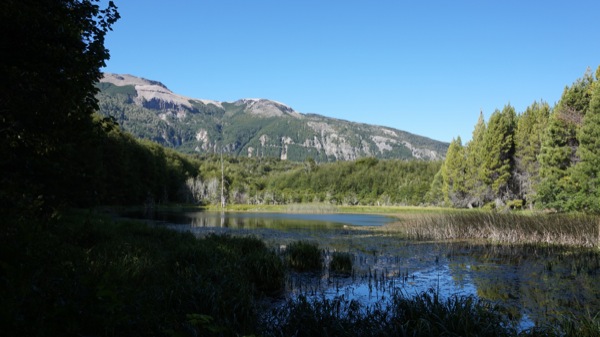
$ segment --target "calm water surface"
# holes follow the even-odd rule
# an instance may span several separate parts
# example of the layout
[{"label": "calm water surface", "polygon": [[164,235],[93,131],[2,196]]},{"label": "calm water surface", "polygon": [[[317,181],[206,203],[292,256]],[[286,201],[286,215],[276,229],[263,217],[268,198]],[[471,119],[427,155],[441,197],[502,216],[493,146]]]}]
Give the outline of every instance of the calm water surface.
[{"label": "calm water surface", "polygon": [[553,318],[563,315],[594,315],[600,311],[600,255],[597,250],[570,249],[557,247],[519,246],[502,246],[461,243],[417,242],[372,230],[396,219],[385,216],[362,214],[304,214],[258,213],[182,212],[155,213],[151,218],[162,225],[179,230],[191,231],[200,237],[211,233],[256,236],[275,249],[284,250],[289,243],[299,240],[306,240],[318,243],[325,253],[325,265],[330,261],[332,251],[350,252],[354,260],[354,270],[352,276],[340,277],[329,274],[326,267],[320,274],[292,274],[286,283],[288,297],[302,294],[331,297],[338,296],[358,300],[364,304],[385,303],[395,291],[409,296],[428,291],[436,292],[443,297],[458,295],[474,296],[499,303],[525,328],[538,324],[551,324]]}]

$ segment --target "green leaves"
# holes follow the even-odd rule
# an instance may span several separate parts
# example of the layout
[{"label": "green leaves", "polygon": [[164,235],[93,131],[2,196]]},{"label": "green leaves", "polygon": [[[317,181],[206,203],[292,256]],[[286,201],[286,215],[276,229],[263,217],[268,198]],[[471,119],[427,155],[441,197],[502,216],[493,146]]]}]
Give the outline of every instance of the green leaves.
[{"label": "green leaves", "polygon": [[432,185],[427,198],[434,201],[440,199],[440,192],[448,203],[458,207],[479,206],[494,201],[493,206],[518,207],[536,205],[541,208],[549,208],[561,211],[582,211],[600,213],[600,132],[600,86],[588,70],[583,77],[565,89],[559,102],[553,109],[545,102],[534,102],[521,114],[517,115],[514,108],[508,105],[492,114],[486,125],[481,114],[474,131],[472,140],[463,147],[458,139],[451,144],[441,171]]},{"label": "green leaves", "polygon": [[600,86],[596,85],[593,92],[588,111],[583,120],[582,126],[578,131],[579,146],[577,150],[577,154],[580,160],[573,168],[571,174],[575,191],[577,204],[570,207],[598,213],[600,212],[600,113]]},{"label": "green leaves", "polygon": [[458,207],[482,205],[486,202],[495,199],[507,200],[511,195],[510,187],[514,162],[515,147],[514,142],[514,134],[516,122],[516,116],[513,106],[507,105],[502,111],[496,110],[492,115],[488,124],[486,126],[481,113],[473,134],[473,139],[463,148],[460,137],[451,143],[442,168],[443,190],[446,202]]},{"label": "green leaves", "polygon": [[512,106],[508,105],[503,108],[502,112],[496,110],[490,118],[483,141],[482,179],[485,184],[491,187],[494,198],[503,198],[509,191],[509,186],[513,164],[513,157],[515,149],[514,142],[514,135],[516,114]]},{"label": "green leaves", "polygon": [[0,157],[7,160],[0,163],[0,170],[2,174],[1,189],[10,192],[0,195],[0,204],[16,203],[25,208],[39,195],[43,195],[44,207],[50,209],[67,202],[70,197],[72,185],[84,186],[89,168],[86,164],[88,139],[94,131],[91,116],[98,107],[95,95],[97,91],[95,85],[102,76],[100,69],[110,54],[104,46],[104,38],[111,26],[120,17],[111,1],[106,9],[100,10],[97,1],[57,0],[43,2],[28,0],[6,0],[0,7],[1,51],[0,57],[3,61],[0,65],[0,101],[2,105],[2,117],[0,121]]},{"label": "green leaves", "polygon": [[460,136],[458,138],[452,141],[447,152],[445,161],[441,170],[444,183],[443,186],[443,190],[445,201],[450,203],[455,206],[462,207],[466,206],[466,197],[467,193],[466,186],[466,168],[465,153]]}]

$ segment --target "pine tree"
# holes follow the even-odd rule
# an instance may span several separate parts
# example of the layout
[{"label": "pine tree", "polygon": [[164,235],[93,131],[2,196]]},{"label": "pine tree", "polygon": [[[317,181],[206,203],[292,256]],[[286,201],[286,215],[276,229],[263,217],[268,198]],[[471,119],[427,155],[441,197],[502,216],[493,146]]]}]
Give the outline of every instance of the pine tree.
[{"label": "pine tree", "polygon": [[578,152],[579,142],[577,135],[579,129],[583,123],[583,119],[590,105],[591,91],[594,80],[589,69],[582,78],[578,80],[570,87],[566,87],[559,102],[548,120],[548,126],[544,134],[539,158],[540,170],[540,181],[537,187],[537,194],[536,198],[541,207],[552,208],[559,210],[567,210],[567,204],[572,203],[571,199],[575,187],[571,178],[571,169],[580,160]]},{"label": "pine tree", "polygon": [[508,104],[502,111],[496,110],[492,115],[489,120],[483,143],[482,162],[481,170],[483,183],[490,187],[493,197],[500,200],[505,201],[511,197],[511,188],[514,153],[515,149],[514,142],[514,133],[516,116],[514,108]]},{"label": "pine tree", "polygon": [[444,200],[444,184],[442,172],[443,172],[443,165],[435,175],[432,182],[431,182],[429,190],[426,194],[425,199],[426,202],[434,205],[442,203]]},{"label": "pine tree", "polygon": [[443,193],[445,197],[445,201],[457,207],[462,207],[466,206],[467,196],[467,192],[465,184],[466,171],[465,158],[465,154],[460,136],[451,142],[446,155],[446,159],[442,167],[443,187]]},{"label": "pine tree", "polygon": [[483,114],[481,111],[473,132],[471,141],[466,145],[466,179],[465,183],[468,195],[469,195],[469,206],[482,206],[487,199],[488,189],[482,180],[482,166],[484,137],[486,132],[486,126]]},{"label": "pine tree", "polygon": [[596,213],[600,213],[600,110],[600,85],[595,85],[593,90],[589,107],[583,121],[582,125],[578,132],[579,146],[577,153],[580,160],[573,168],[571,175],[575,190],[575,194],[566,205],[567,209],[583,210]]},{"label": "pine tree", "polygon": [[550,112],[550,106],[545,102],[535,102],[529,106],[523,114],[518,117],[515,135],[515,169],[513,175],[517,184],[516,189],[517,195],[520,199],[524,199],[530,206],[534,205],[531,201],[535,199],[535,191],[534,187],[539,184],[539,163],[537,158],[541,151],[542,139],[545,130],[547,126]]}]

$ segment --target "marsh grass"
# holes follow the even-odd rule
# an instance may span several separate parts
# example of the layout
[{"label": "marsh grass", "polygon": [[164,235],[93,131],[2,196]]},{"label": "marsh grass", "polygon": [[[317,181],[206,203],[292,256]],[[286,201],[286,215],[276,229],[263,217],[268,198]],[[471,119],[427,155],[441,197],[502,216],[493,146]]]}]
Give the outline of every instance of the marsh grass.
[{"label": "marsh grass", "polygon": [[352,254],[345,252],[333,252],[331,256],[331,261],[329,266],[330,272],[335,274],[348,275],[352,274],[353,265],[352,258]]},{"label": "marsh grass", "polygon": [[462,212],[451,212],[440,214],[429,213],[421,214],[410,214],[402,216],[398,222],[387,226],[388,230],[399,232],[411,239],[430,240],[480,239],[496,243],[523,244],[523,243],[564,245],[586,247],[599,247],[600,219],[596,216],[581,214],[535,214],[505,213],[474,211],[464,211]]},{"label": "marsh grass", "polygon": [[293,270],[301,272],[321,272],[323,261],[322,253],[317,243],[315,243],[304,241],[297,241],[289,244],[284,253],[284,260],[287,266]]},{"label": "marsh grass", "polygon": [[[432,292],[407,297],[399,293],[384,301],[367,306],[340,296],[332,299],[299,297],[284,304],[265,307],[264,295],[276,294],[283,290],[285,275],[284,264],[279,256],[258,239],[211,235],[198,239],[191,234],[151,227],[137,222],[118,222],[98,214],[75,212],[49,222],[40,223],[3,220],[0,242],[0,331],[7,336],[65,335],[146,336],[237,336],[257,334],[268,336],[524,336],[600,336],[600,321],[599,317],[558,317],[554,324],[518,332],[506,317],[504,309],[471,297],[451,297],[444,300]],[[322,270],[322,253],[316,244],[300,242],[289,245],[292,252],[297,244],[300,259],[318,261],[313,270]],[[369,273],[369,282],[395,288],[386,276]],[[589,259],[600,269],[598,259],[589,254]],[[573,264],[576,272],[586,272],[584,268]],[[546,268],[556,269],[558,265],[547,264]]]},{"label": "marsh grass", "polygon": [[595,316],[586,315],[572,316],[565,316],[557,318],[554,322],[540,326],[537,326],[522,332],[520,336],[543,337],[595,337],[600,336],[600,314],[596,314]]},{"label": "marsh grass", "polygon": [[31,223],[17,225],[6,224],[13,229],[0,236],[1,244],[0,330],[8,336],[61,335],[119,335],[136,336],[159,335],[222,335],[250,334],[255,331],[259,307],[257,299],[283,290],[285,272],[280,257],[255,238],[237,238],[211,235],[199,240],[191,234],[150,227],[145,224],[132,222],[115,222],[111,219],[94,214],[72,213],[52,222],[39,225]]},{"label": "marsh grass", "polygon": [[514,324],[508,320],[501,307],[469,297],[453,296],[447,299],[442,299],[434,292],[426,292],[415,297],[407,297],[400,293],[396,293],[389,302],[376,304],[372,306],[364,306],[354,300],[348,300],[341,296],[332,299],[324,298],[311,299],[301,296],[297,299],[288,301],[285,305],[274,309],[264,320],[262,335],[267,336],[437,336],[512,336],[517,334]]},{"label": "marsh grass", "polygon": [[339,210],[337,206],[331,204],[319,203],[309,203],[307,204],[289,204],[284,207],[284,211],[290,213],[303,213],[318,214],[322,214],[337,213]]}]

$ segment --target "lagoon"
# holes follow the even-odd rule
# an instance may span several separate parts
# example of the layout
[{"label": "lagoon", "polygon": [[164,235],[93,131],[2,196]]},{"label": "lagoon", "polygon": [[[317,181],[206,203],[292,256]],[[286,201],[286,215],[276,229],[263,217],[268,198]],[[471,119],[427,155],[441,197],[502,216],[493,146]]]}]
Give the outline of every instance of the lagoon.
[{"label": "lagoon", "polygon": [[[385,304],[394,294],[401,293],[406,296],[413,296],[423,292],[433,292],[443,297],[458,296],[472,296],[501,305],[522,329],[541,324],[552,324],[553,319],[566,315],[593,315],[600,310],[600,255],[596,249],[574,248],[544,245],[496,245],[463,241],[459,242],[413,241],[395,234],[377,230],[396,219],[390,216],[361,214],[323,214],[208,212],[187,211],[183,212],[159,212],[147,217],[159,225],[193,233],[198,236],[215,233],[259,237],[275,250],[284,250],[287,245],[298,240],[316,242],[323,251],[325,268],[318,274],[291,273],[286,283],[286,298],[302,295],[332,298],[337,296],[349,300],[356,300],[366,305]],[[329,273],[326,267],[334,251],[348,252],[353,256],[353,274],[345,277]]]}]

